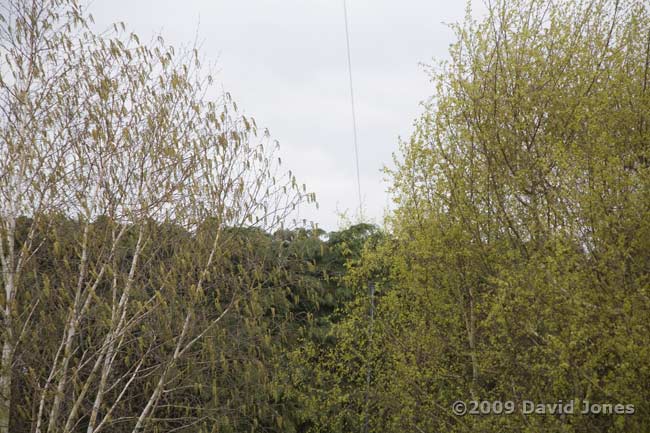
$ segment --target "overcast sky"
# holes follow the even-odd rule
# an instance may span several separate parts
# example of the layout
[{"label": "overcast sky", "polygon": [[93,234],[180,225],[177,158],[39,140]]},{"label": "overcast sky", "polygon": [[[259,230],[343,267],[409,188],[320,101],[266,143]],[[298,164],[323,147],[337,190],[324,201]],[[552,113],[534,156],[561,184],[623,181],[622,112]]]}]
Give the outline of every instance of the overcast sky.
[{"label": "overcast sky", "polygon": [[[90,10],[99,28],[104,29],[114,22],[122,21],[143,40],[149,40],[156,34],[162,34],[166,43],[176,46],[191,45],[198,35],[204,60],[215,64],[215,79],[231,94],[245,114],[255,118],[258,126],[269,129],[272,136],[280,142],[283,165],[295,173],[299,181],[316,193],[320,208],[301,208],[300,217],[316,222],[326,230],[337,229],[341,223],[340,214],[347,213],[349,219],[356,220],[358,207],[343,6],[343,0],[93,0]],[[406,138],[411,134],[413,122],[421,111],[420,102],[431,96],[433,89],[421,64],[447,58],[453,35],[446,23],[463,20],[465,1],[435,0],[347,0],[357,118],[363,207],[366,220],[381,224],[389,202],[381,166],[392,164],[392,153],[398,151],[398,137]],[[476,10],[481,10],[481,5],[474,1]]]}]

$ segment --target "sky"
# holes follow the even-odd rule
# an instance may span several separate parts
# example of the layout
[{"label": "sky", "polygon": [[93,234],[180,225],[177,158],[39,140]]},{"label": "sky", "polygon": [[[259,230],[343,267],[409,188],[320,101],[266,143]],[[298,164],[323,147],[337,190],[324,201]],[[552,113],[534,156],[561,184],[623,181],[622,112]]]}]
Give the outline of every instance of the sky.
[{"label": "sky", "polygon": [[[260,129],[268,128],[273,138],[279,141],[283,166],[295,174],[299,182],[315,193],[319,206],[301,206],[298,217],[316,223],[325,230],[335,230],[359,219],[358,201],[343,0],[94,0],[89,5],[99,31],[108,28],[115,22],[122,21],[143,40],[151,40],[160,33],[168,45],[189,46],[198,41],[204,62],[213,65],[212,71],[218,86],[229,92],[245,115],[254,117]],[[381,225],[391,202],[383,166],[393,167],[393,154],[398,152],[400,137],[405,140],[411,135],[414,122],[422,112],[421,102],[432,96],[434,89],[422,64],[432,64],[448,58],[448,49],[455,36],[447,24],[461,21],[465,13],[465,2],[461,0],[347,0],[353,80],[358,136],[360,178],[364,221]],[[474,8],[479,12],[481,4],[475,2]]]}]

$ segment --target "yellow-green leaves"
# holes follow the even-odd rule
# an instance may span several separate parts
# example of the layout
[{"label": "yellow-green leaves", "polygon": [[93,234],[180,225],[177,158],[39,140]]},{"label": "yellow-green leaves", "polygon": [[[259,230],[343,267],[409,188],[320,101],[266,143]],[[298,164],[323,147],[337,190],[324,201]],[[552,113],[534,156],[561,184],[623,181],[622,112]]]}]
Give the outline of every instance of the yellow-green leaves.
[{"label": "yellow-green leaves", "polygon": [[[489,3],[487,16],[478,22],[470,18],[453,28],[458,39],[450,48],[451,61],[430,70],[434,93],[410,140],[402,144],[402,153],[391,176],[396,209],[388,221],[394,238],[365,251],[361,261],[348,266],[348,280],[361,288],[370,281],[383,282],[375,311],[372,344],[369,339],[369,301],[365,289],[337,328],[338,344],[329,351],[321,370],[332,396],[324,399],[334,421],[362,430],[364,421],[357,414],[370,414],[369,431],[589,431],[642,432],[649,421],[645,415],[630,417],[464,417],[460,419],[450,411],[453,401],[474,399],[555,401],[572,398],[625,401],[642,406],[647,398],[647,370],[630,366],[649,364],[650,306],[647,295],[650,172],[648,162],[650,102],[648,95],[650,18],[647,1],[543,1],[501,0]],[[371,371],[368,392],[360,392],[365,386],[364,371]]]}]

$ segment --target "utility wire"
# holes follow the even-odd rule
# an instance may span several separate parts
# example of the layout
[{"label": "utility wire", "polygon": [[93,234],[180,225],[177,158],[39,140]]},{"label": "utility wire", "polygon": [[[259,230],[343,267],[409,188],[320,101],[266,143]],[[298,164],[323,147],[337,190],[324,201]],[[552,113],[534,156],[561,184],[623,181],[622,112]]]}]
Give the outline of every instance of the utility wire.
[{"label": "utility wire", "polygon": [[359,160],[359,154],[357,132],[356,110],[355,107],[354,92],[352,72],[352,68],[350,44],[349,29],[348,21],[347,4],[346,0],[343,0],[343,4],[345,24],[345,29],[349,77],[350,93],[353,130],[353,135],[355,155],[356,175],[358,195],[359,217],[360,222],[363,221],[362,200],[360,177]]},{"label": "utility wire", "polygon": [[[357,132],[356,111],[355,106],[351,56],[347,4],[346,0],[343,0],[347,54],[350,92],[354,145],[357,183],[359,212],[359,222],[363,221],[362,199],[360,178],[359,161],[359,154]],[[368,433],[369,429],[369,398],[371,382],[371,368],[367,365],[366,380],[365,411],[366,411],[363,432]],[[372,337],[374,318],[374,282],[369,282],[370,298],[370,339]]]}]

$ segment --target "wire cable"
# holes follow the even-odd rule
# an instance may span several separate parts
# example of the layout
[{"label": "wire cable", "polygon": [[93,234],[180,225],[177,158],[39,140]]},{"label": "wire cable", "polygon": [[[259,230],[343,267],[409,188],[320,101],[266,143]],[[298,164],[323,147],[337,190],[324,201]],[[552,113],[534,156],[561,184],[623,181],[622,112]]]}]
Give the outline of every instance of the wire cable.
[{"label": "wire cable", "polygon": [[359,222],[363,221],[362,200],[359,163],[359,153],[357,128],[356,113],[354,95],[352,68],[349,30],[347,4],[346,0],[343,0],[343,4],[345,25],[345,29],[347,53],[350,93],[352,118],[353,130],[353,136],[355,156],[356,175],[358,195],[359,217]]}]

